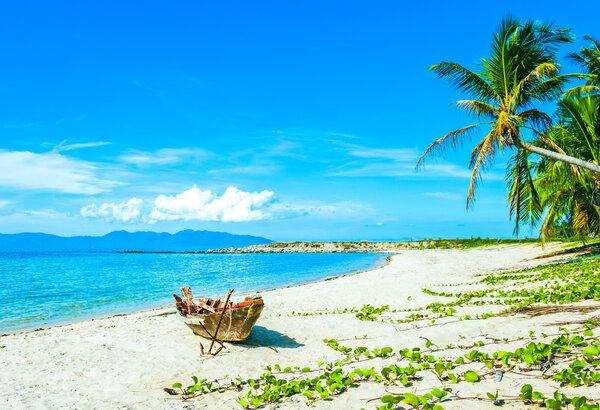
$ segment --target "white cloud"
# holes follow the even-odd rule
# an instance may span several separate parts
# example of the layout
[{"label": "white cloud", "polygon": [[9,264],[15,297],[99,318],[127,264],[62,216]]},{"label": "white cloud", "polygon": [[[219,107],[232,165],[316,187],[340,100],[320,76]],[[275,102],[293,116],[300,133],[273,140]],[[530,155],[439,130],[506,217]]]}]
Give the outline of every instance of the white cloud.
[{"label": "white cloud", "polygon": [[[414,162],[376,162],[374,163],[362,163],[358,164],[354,163],[346,164],[330,171],[325,175],[332,176],[357,177],[401,177],[424,178],[437,179],[435,178],[446,177],[464,179],[470,179],[472,175],[472,170],[453,164],[433,164],[416,170]],[[482,174],[484,179],[491,180],[502,180],[503,176],[497,173],[490,172]]]},{"label": "white cloud", "polygon": [[141,210],[143,203],[142,199],[132,198],[128,201],[119,203],[120,204],[110,203],[105,203],[99,206],[93,204],[83,207],[80,212],[83,217],[103,217],[110,221],[115,220],[122,222],[132,222],[138,220],[141,215]]},{"label": "white cloud", "polygon": [[463,194],[446,192],[428,192],[428,193],[423,194],[427,196],[450,200],[459,200],[467,197]]},{"label": "white cloud", "polygon": [[393,162],[387,163],[347,164],[335,170],[330,171],[328,175],[333,176],[381,177],[399,177],[403,176],[419,178],[433,178],[443,176],[462,178],[471,178],[471,173],[467,168],[463,168],[453,164],[439,165],[431,165],[421,170],[416,170],[414,163],[402,163]]},{"label": "white cloud", "polygon": [[346,201],[331,203],[327,203],[319,201],[297,202],[296,203],[288,202],[276,202],[270,205],[268,209],[269,213],[275,217],[280,218],[303,216],[307,215],[326,218],[340,218],[351,217],[359,215],[363,216],[372,210],[368,206],[350,201]]},{"label": "white cloud", "polygon": [[69,215],[67,213],[59,212],[52,209],[44,209],[40,210],[26,210],[13,214],[14,217],[19,215],[39,217],[46,218],[52,218],[65,217]]},{"label": "white cloud", "polygon": [[77,149],[95,147],[107,145],[112,144],[109,142],[100,141],[96,142],[81,143],[69,144],[64,144],[68,141],[66,139],[59,144],[53,148],[52,152],[58,152],[69,151]]},{"label": "white cloud", "polygon": [[361,158],[376,158],[393,160],[398,162],[415,161],[418,159],[418,152],[414,149],[404,148],[406,149],[394,149],[376,148],[358,147],[347,152],[349,155]]},{"label": "white cloud", "polygon": [[330,132],[329,135],[333,136],[337,136],[347,138],[356,139],[360,137],[358,137],[350,134],[340,133]]},{"label": "white cloud", "polygon": [[271,215],[263,209],[258,209],[273,200],[275,193],[266,190],[252,193],[242,191],[234,187],[229,187],[221,197],[209,190],[203,191],[195,186],[194,187],[174,196],[159,195],[154,202],[154,207],[149,217],[151,223],[162,220],[197,220],[231,222],[238,222],[258,220],[267,218]]},{"label": "white cloud", "polygon": [[103,179],[97,176],[98,167],[93,163],[65,156],[56,152],[40,153],[35,153],[27,151],[12,151],[0,150],[0,186],[19,189],[42,190],[49,190],[75,194],[96,194],[107,191],[121,183],[114,181]]},{"label": "white cloud", "polygon": [[254,221],[266,219],[281,219],[307,216],[330,219],[335,218],[362,217],[372,213],[372,209],[366,205],[349,201],[326,203],[321,201],[287,202],[280,202],[276,200],[273,192],[266,190],[259,192],[246,192],[234,187],[229,187],[221,196],[209,190],[201,190],[195,186],[177,195],[158,195],[153,202],[134,198],[128,201],[119,203],[105,203],[101,205],[92,204],[81,208],[80,214],[85,217],[96,218],[105,218],[110,221],[115,220],[123,222],[140,221],[150,223],[155,223],[160,221],[195,220],[225,222],[237,222]]},{"label": "white cloud", "polygon": [[275,165],[250,165],[246,166],[233,167],[222,169],[213,169],[206,171],[210,174],[233,174],[256,175],[269,175],[273,174],[278,171],[281,170],[281,166]]},{"label": "white cloud", "polygon": [[153,152],[139,151],[132,151],[119,157],[120,161],[133,164],[139,166],[175,164],[187,160],[207,159],[211,154],[206,150],[194,148],[183,148],[179,149],[165,148]]},{"label": "white cloud", "polygon": [[442,176],[461,178],[470,178],[471,172],[466,168],[451,164],[437,164],[429,165],[423,169],[417,170],[415,166],[419,157],[419,152],[414,148],[374,148],[351,144],[343,144],[346,154],[351,157],[356,158],[352,161],[348,161],[337,167],[329,170],[327,176],[364,177],[395,177],[436,178]]},{"label": "white cloud", "polygon": [[11,201],[4,200],[0,200],[0,208],[8,205],[12,203]]},{"label": "white cloud", "polygon": [[[347,156],[351,158],[339,166],[331,168],[326,172],[326,176],[351,177],[409,177],[422,179],[443,177],[467,179],[471,179],[472,171],[466,167],[446,162],[430,164],[416,170],[416,164],[421,154],[416,148],[374,148],[354,144],[340,143]],[[486,179],[495,180],[502,180],[504,176],[491,172],[483,174]]]}]

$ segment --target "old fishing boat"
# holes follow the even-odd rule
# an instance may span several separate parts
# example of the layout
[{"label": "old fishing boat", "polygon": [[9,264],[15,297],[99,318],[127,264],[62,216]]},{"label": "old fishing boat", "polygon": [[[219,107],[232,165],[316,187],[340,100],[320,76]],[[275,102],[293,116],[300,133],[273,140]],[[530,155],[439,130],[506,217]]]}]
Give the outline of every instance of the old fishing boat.
[{"label": "old fishing boat", "polygon": [[182,298],[173,293],[177,309],[183,320],[193,332],[206,338],[222,341],[244,341],[250,334],[252,329],[264,307],[262,297],[246,297],[244,301],[234,304],[229,301],[230,292],[225,303],[207,298],[200,298],[194,299],[190,287],[181,288]]}]

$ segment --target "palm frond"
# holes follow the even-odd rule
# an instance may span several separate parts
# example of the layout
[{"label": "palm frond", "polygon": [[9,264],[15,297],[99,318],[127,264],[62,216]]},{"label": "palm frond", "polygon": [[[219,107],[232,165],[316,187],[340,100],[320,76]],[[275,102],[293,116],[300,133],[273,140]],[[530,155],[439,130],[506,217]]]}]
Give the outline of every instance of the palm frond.
[{"label": "palm frond", "polygon": [[552,121],[551,117],[547,114],[539,110],[535,109],[529,109],[516,114],[522,119],[523,123],[528,123],[532,125],[535,129],[540,130],[544,130],[552,125]]},{"label": "palm frond", "polygon": [[478,117],[485,117],[493,120],[496,116],[495,108],[491,105],[481,101],[473,100],[459,100],[456,104],[457,106],[465,111],[469,114]]},{"label": "palm frond", "polygon": [[526,87],[531,86],[537,84],[542,84],[545,78],[549,78],[554,74],[558,73],[558,68],[556,64],[551,62],[543,61],[532,70],[524,77],[518,82],[512,93],[512,103],[519,101],[523,97],[521,95]]},{"label": "palm frond", "polygon": [[535,225],[540,219],[543,213],[543,208],[538,194],[535,185],[528,157],[529,153],[523,149],[518,149],[512,156],[507,165],[507,171],[506,180],[510,187],[508,196],[509,212],[510,217],[515,221],[514,233],[518,235],[519,229],[521,224]]},{"label": "palm frond", "polygon": [[473,169],[467,196],[467,209],[471,206],[474,200],[475,192],[478,183],[482,173],[493,160],[495,153],[496,146],[495,142],[498,137],[498,132],[496,128],[493,128],[488,134],[478,145],[472,152],[471,156],[470,165],[469,167]]},{"label": "palm frond", "polygon": [[448,148],[455,149],[459,145],[463,144],[465,139],[469,137],[469,133],[475,128],[482,125],[487,125],[493,123],[477,123],[449,133],[439,138],[431,144],[417,162],[417,168],[421,166],[426,157],[431,156],[436,151],[442,151]]},{"label": "palm frond", "polygon": [[586,95],[595,94],[600,92],[600,85],[583,85],[581,86],[577,86],[572,88],[568,90],[563,94],[562,98],[576,98],[581,97]]},{"label": "palm frond", "polygon": [[497,97],[495,91],[490,84],[487,83],[484,78],[459,64],[451,62],[442,62],[429,68],[429,70],[436,74],[440,78],[447,78],[454,87],[461,91],[466,92],[483,101],[491,101]]}]

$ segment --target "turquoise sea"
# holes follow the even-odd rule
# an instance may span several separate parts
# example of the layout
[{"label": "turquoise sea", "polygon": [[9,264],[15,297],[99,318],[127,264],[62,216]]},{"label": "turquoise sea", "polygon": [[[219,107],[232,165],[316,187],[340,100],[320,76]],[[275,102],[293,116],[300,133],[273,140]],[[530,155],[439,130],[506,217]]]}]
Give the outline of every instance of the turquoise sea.
[{"label": "turquoise sea", "polygon": [[235,289],[234,296],[255,291],[313,281],[369,269],[382,264],[387,255],[381,254],[321,253],[299,254],[178,254],[69,253],[0,253],[0,333],[11,333],[121,313],[129,313],[172,303],[172,293],[179,293],[180,286],[191,286],[194,294],[221,298],[229,288]]}]

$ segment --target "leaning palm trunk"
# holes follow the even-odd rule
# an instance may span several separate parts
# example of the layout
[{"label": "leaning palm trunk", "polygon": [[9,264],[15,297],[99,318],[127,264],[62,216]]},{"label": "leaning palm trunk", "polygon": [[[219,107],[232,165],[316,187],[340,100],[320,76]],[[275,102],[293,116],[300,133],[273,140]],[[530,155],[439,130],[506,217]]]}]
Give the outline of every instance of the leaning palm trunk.
[{"label": "leaning palm trunk", "polygon": [[518,142],[517,145],[528,151],[551,159],[580,167],[596,173],[600,174],[600,166],[596,164],[573,157],[546,149],[533,145],[522,142]]}]

